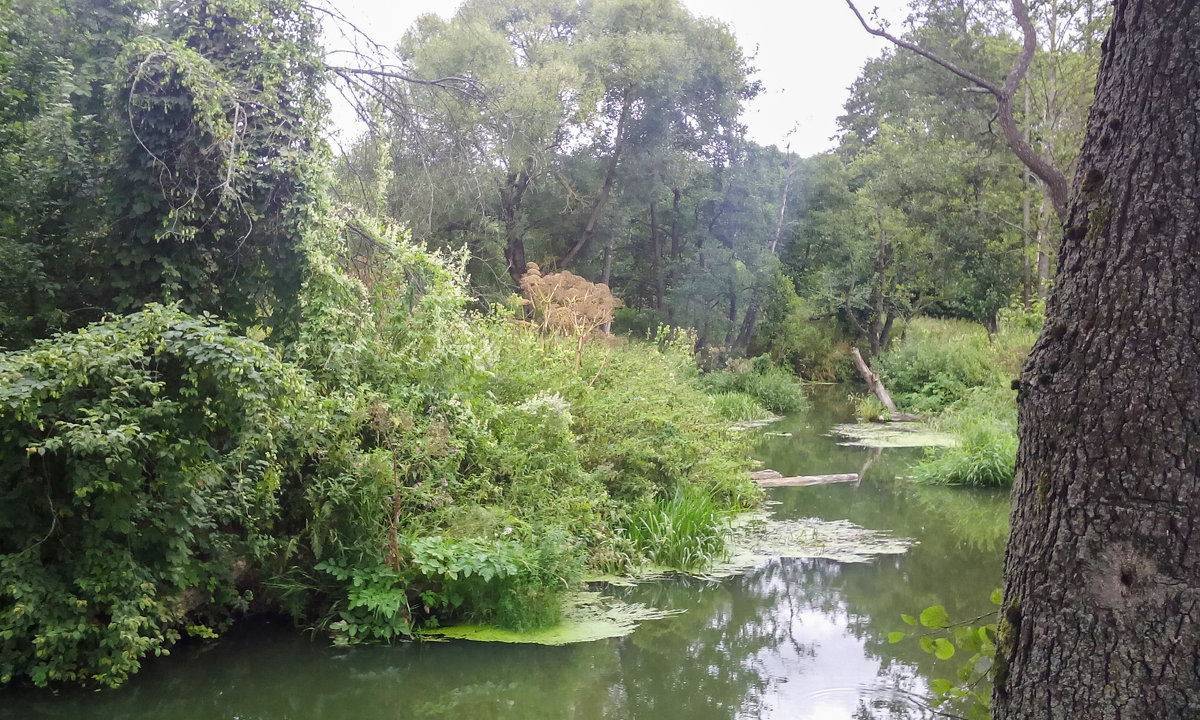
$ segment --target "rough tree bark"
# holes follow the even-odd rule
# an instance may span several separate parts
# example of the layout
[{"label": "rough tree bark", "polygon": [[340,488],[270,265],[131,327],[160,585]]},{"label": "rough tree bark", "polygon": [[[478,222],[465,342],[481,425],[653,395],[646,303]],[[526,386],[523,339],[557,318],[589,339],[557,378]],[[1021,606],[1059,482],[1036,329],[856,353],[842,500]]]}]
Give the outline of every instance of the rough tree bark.
[{"label": "rough tree bark", "polygon": [[999,632],[994,714],[996,720],[1200,718],[1200,322],[1200,0],[1117,0],[1073,189],[1046,326],[1019,379],[1020,444]]}]

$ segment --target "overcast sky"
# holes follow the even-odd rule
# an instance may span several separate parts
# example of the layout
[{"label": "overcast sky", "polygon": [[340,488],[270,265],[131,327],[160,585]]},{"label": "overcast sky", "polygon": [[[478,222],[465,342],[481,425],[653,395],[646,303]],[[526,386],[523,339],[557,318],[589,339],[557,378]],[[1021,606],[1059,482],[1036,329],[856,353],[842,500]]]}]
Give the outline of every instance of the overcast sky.
[{"label": "overcast sky", "polygon": [[[864,32],[843,0],[681,0],[696,15],[716,18],[731,26],[746,54],[752,58],[765,91],[748,107],[745,118],[751,138],[763,144],[786,145],[804,157],[829,149],[848,89],[866,60],[879,54],[885,43]],[[339,10],[382,45],[394,46],[416,17],[430,12],[450,17],[462,0],[332,0]],[[906,0],[865,0],[857,4],[865,13],[877,6],[882,16],[896,22],[905,16]],[[334,124],[352,133],[352,115],[335,101]],[[333,47],[337,40],[329,38],[326,43]]]}]

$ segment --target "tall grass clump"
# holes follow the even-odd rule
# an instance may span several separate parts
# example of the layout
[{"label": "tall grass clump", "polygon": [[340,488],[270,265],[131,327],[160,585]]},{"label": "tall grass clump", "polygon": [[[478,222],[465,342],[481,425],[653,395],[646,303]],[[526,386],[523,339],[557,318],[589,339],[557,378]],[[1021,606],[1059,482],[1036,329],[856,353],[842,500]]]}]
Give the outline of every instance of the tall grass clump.
[{"label": "tall grass clump", "polygon": [[736,422],[758,420],[767,418],[772,414],[763,407],[752,397],[742,392],[731,391],[714,394],[712,397],[715,410],[724,419]]},{"label": "tall grass clump", "polygon": [[936,422],[940,429],[956,435],[961,441],[957,447],[945,449],[928,449],[925,457],[912,470],[917,481],[929,484],[981,487],[1010,487],[1014,477],[1017,446],[1015,392],[1001,388],[981,388],[970,392],[943,413]]},{"label": "tall grass clump", "polygon": [[773,365],[769,357],[761,356],[753,360],[735,363],[728,369],[706,374],[703,379],[705,386],[714,394],[737,392],[747,395],[764,408],[778,414],[796,413],[807,409],[809,404],[800,380],[792,374]]},{"label": "tall grass clump", "polygon": [[628,521],[628,533],[635,546],[653,564],[663,568],[691,571],[703,568],[722,559],[725,553],[727,533],[724,525],[729,513],[710,492],[690,484],[678,486],[672,495],[659,499],[635,512]]},{"label": "tall grass clump", "polygon": [[889,411],[875,395],[869,393],[861,396],[852,396],[852,399],[855,411],[855,417],[861,422],[886,422],[889,418]]}]

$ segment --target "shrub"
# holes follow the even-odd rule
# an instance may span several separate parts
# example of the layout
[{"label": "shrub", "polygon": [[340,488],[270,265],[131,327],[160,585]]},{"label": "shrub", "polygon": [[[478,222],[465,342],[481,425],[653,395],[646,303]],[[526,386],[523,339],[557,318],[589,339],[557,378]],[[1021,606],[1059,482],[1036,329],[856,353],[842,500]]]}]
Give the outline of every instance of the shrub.
[{"label": "shrub", "polygon": [[752,352],[766,354],[780,367],[790,368],[805,379],[821,381],[837,381],[845,379],[854,370],[848,365],[849,345],[840,334],[833,318],[821,321],[814,320],[811,307],[797,295],[792,280],[777,270],[770,290],[763,305],[763,312],[750,345]]},{"label": "shrub", "polygon": [[532,629],[553,625],[559,618],[563,597],[582,577],[583,558],[576,544],[560,529],[537,533],[537,538],[524,542],[503,537],[491,540],[473,538],[457,539],[437,536],[418,539],[411,544],[412,561],[417,573],[413,585],[428,587],[419,594],[425,606],[438,613],[437,620],[465,619],[477,623],[487,623],[518,630]]},{"label": "shrub", "polygon": [[661,314],[656,310],[649,308],[622,308],[615,309],[613,313],[612,330],[614,334],[625,335],[640,339],[652,339],[663,321]]},{"label": "shrub", "polygon": [[996,370],[986,331],[980,326],[962,321],[940,320],[917,318],[910,322],[903,341],[875,361],[875,370],[880,374],[899,406],[921,412],[936,412],[960,399],[970,388],[994,384],[996,380]]},{"label": "shrub", "polygon": [[710,392],[716,394],[735,392],[747,395],[764,408],[779,414],[795,413],[807,409],[809,405],[801,383],[795,376],[774,366],[766,356],[761,356],[750,363],[742,362],[735,365],[733,369],[718,371],[706,374],[703,379]]},{"label": "shrub", "polygon": [[326,412],[303,376],[260,343],[234,335],[208,317],[193,318],[172,307],[152,305],[140,312],[35,343],[25,352],[0,354],[0,495],[4,495],[0,521],[0,684],[26,674],[38,685],[66,680],[117,685],[138,669],[145,655],[165,653],[186,626],[208,635],[252,598],[241,581],[276,551],[281,539],[274,530],[279,489],[296,477],[312,438],[324,432]]},{"label": "shrub", "polygon": [[[660,327],[656,342],[614,342],[598,333],[540,333],[508,318],[483,318],[464,312],[462,258],[428,254],[396,236],[371,245],[375,264],[352,277],[316,250],[305,286],[305,324],[286,350],[295,363],[213,321],[158,306],[38,343],[25,352],[0,354],[0,497],[0,684],[27,675],[37,684],[73,680],[119,685],[148,654],[164,653],[183,631],[210,637],[248,605],[287,610],[297,619],[332,632],[338,642],[389,641],[408,636],[424,623],[461,619],[525,628],[550,624],[585,562],[617,570],[636,563],[655,546],[633,542],[626,518],[685,487],[702,497],[709,514],[753,505],[762,495],[747,476],[747,438],[731,433],[699,381],[691,351],[695,336]],[[671,531],[652,525],[693,564],[712,551],[711,522],[662,500]],[[771,389],[772,368],[753,373],[761,394],[799,392],[789,377],[783,390]]]}]

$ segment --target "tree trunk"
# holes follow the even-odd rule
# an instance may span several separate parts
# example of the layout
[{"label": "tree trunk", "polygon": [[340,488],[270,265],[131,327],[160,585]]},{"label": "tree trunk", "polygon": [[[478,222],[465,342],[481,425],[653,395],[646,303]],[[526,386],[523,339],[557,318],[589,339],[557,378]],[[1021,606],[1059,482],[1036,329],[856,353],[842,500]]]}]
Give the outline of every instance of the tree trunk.
[{"label": "tree trunk", "polygon": [[1051,276],[1051,257],[1049,245],[1050,227],[1053,219],[1047,209],[1044,201],[1039,212],[1039,224],[1036,237],[1037,255],[1037,291],[1039,299],[1044,301],[1049,297]]},{"label": "tree trunk", "polygon": [[614,232],[609,232],[604,250],[601,279],[600,283],[611,287],[611,275],[615,241]]},{"label": "tree trunk", "polygon": [[882,383],[878,374],[872,371],[863,358],[858,348],[851,346],[851,354],[855,365],[869,388],[891,414],[897,414],[898,410],[886,388]]},{"label": "tree trunk", "polygon": [[520,287],[520,280],[526,271],[527,263],[520,218],[520,210],[524,195],[530,183],[533,164],[532,158],[526,158],[516,170],[508,173],[505,184],[500,193],[500,216],[505,228],[506,243],[504,252],[510,276],[516,286]]},{"label": "tree trunk", "polygon": [[1024,368],[1019,384],[1019,448],[998,644],[993,716],[998,720],[1041,719],[1200,718],[1200,440],[1200,140],[1200,1],[1117,0],[1071,199],[1046,326]]},{"label": "tree trunk", "polygon": [[679,262],[682,250],[680,216],[680,204],[682,193],[679,188],[673,189],[672,208],[671,239],[671,258],[673,262]]},{"label": "tree trunk", "polygon": [[662,240],[658,221],[657,202],[652,200],[649,205],[650,217],[650,263],[654,276],[654,288],[655,294],[653,300],[655,310],[661,311],[664,303],[665,287]]},{"label": "tree trunk", "polygon": [[740,351],[744,352],[748,350],[750,342],[753,337],[757,323],[759,311],[757,297],[752,297],[735,341],[735,347]]},{"label": "tree trunk", "polygon": [[[1032,176],[1027,167],[1023,173],[1024,183],[1022,195],[1022,247],[1023,269],[1022,300],[1025,311],[1029,313],[1032,309],[1033,283],[1032,279],[1033,275],[1032,270],[1033,260],[1031,248],[1031,208],[1030,195],[1032,184]],[[1030,140],[1030,134],[1031,94],[1030,85],[1027,81],[1024,85],[1024,140],[1028,144]]]},{"label": "tree trunk", "polygon": [[588,245],[593,235],[595,228],[615,184],[617,168],[625,145],[625,134],[626,126],[632,107],[632,90],[627,89],[622,96],[622,104],[615,131],[613,147],[606,166],[604,183],[594,202],[587,219],[575,242],[565,255],[555,263],[555,267],[567,267]]},{"label": "tree trunk", "polygon": [[[878,230],[878,245],[869,304],[872,310],[868,334],[872,357],[876,357],[883,351],[884,322],[885,308],[886,274],[891,265],[892,253],[882,215],[882,206],[878,204],[875,207]],[[890,335],[890,319],[888,333]]]},{"label": "tree trunk", "polygon": [[736,337],[738,316],[738,299],[735,279],[731,278],[728,283],[727,291],[728,307],[728,327],[724,343],[726,347],[732,346]]}]

